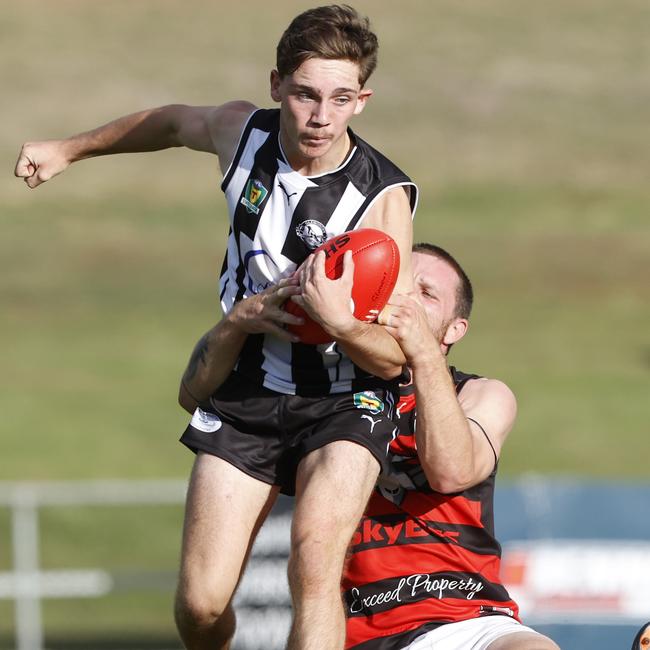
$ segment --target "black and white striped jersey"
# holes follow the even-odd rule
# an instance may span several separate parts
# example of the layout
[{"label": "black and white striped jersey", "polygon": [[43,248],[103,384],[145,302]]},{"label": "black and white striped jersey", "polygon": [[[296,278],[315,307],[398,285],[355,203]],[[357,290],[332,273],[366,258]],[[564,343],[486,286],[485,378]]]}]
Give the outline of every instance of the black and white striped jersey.
[{"label": "black and white striped jersey", "polygon": [[[222,182],[230,217],[230,229],[226,254],[220,279],[220,299],[225,314],[236,301],[260,292],[280,279],[291,275],[314,249],[331,237],[359,227],[367,211],[384,192],[398,186],[411,186],[410,199],[413,214],[417,203],[417,189],[407,176],[385,157],[351,132],[354,148],[342,165],[334,170],[318,176],[303,176],[291,168],[282,151],[279,136],[279,109],[254,111],[245,126],[234,158]],[[369,376],[353,364],[334,344],[312,345],[286,343],[273,335],[251,335],[246,342],[236,369],[253,383],[281,393],[314,396],[353,390]]]}]

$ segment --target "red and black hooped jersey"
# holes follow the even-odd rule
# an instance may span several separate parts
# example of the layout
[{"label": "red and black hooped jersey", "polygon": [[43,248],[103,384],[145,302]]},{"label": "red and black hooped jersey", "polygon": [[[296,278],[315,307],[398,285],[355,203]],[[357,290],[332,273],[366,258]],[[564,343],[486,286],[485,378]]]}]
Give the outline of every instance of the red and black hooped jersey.
[{"label": "red and black hooped jersey", "polygon": [[[518,618],[518,607],[508,594],[499,577],[501,548],[494,535],[493,500],[496,470],[482,483],[457,494],[441,494],[431,488],[418,461],[415,445],[416,412],[413,386],[403,386],[399,406],[399,436],[391,443],[392,469],[391,475],[383,478],[373,494],[353,539],[343,578],[344,599],[348,618],[346,648],[357,650],[398,650],[422,634],[443,624],[486,615],[502,614]],[[460,372],[452,367],[451,372],[458,393],[467,381],[478,377]]]}]

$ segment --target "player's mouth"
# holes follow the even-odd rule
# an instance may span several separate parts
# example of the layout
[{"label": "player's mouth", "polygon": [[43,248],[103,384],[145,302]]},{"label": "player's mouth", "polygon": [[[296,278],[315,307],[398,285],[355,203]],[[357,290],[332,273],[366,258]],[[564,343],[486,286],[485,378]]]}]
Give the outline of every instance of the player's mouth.
[{"label": "player's mouth", "polygon": [[318,146],[330,141],[331,138],[328,136],[323,136],[306,134],[302,137],[302,141],[307,144],[313,146]]}]

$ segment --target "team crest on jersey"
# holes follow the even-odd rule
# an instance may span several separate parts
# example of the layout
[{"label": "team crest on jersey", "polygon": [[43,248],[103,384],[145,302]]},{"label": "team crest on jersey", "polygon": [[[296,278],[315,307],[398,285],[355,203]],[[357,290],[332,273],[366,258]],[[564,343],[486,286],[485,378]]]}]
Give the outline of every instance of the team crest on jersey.
[{"label": "team crest on jersey", "polygon": [[268,191],[258,179],[249,179],[246,186],[244,196],[241,197],[240,203],[245,206],[248,213],[259,214],[259,207],[266,197],[268,193]]},{"label": "team crest on jersey", "polygon": [[353,394],[354,407],[368,410],[370,413],[377,414],[383,412],[384,408],[384,402],[372,391],[364,391]]},{"label": "team crest on jersey", "polygon": [[301,222],[296,228],[296,234],[310,249],[315,249],[327,240],[327,233],[323,224],[318,221],[312,219]]}]

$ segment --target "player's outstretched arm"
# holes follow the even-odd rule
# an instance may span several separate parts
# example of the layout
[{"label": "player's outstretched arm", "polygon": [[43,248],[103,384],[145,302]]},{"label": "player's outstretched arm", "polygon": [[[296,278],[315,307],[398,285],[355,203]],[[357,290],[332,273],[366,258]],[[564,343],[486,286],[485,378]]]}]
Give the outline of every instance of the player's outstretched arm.
[{"label": "player's outstretched arm", "polygon": [[232,102],[216,107],[196,107],[181,105],[171,105],[149,109],[122,117],[97,128],[65,139],[24,143],[15,166],[15,175],[23,179],[30,188],[34,188],[59,174],[74,162],[97,156],[121,153],[146,152],[181,146],[218,155],[222,169],[226,169],[233,157],[239,136],[245,122],[255,107],[247,102]]},{"label": "player's outstretched arm", "polygon": [[256,295],[237,302],[226,316],[202,337],[195,346],[181,380],[179,391],[179,403],[186,410],[191,413],[223,383],[235,366],[248,334],[271,333],[287,341],[298,342],[298,337],[289,333],[284,327],[288,324],[299,325],[303,323],[302,319],[292,315],[282,309],[282,304],[291,296],[300,292],[296,282],[290,279],[284,279],[277,284]]}]

